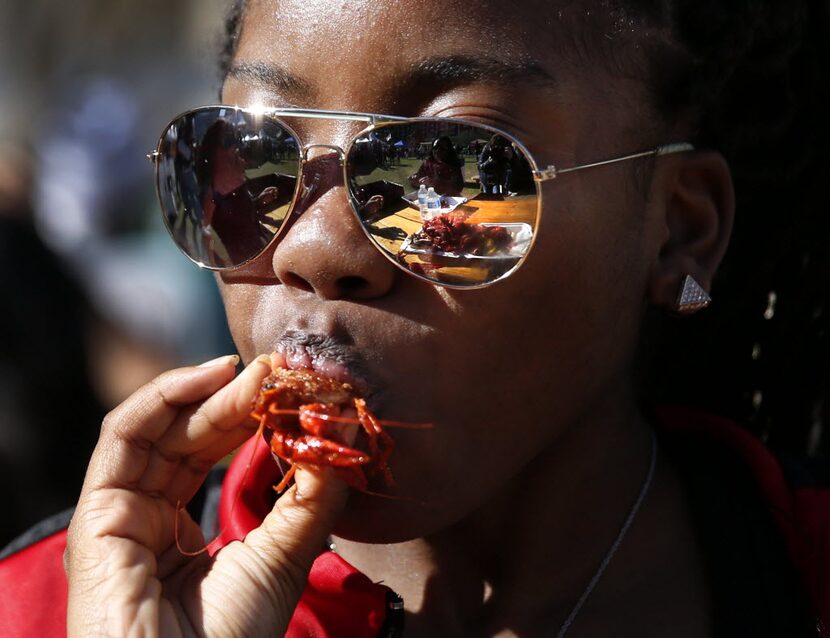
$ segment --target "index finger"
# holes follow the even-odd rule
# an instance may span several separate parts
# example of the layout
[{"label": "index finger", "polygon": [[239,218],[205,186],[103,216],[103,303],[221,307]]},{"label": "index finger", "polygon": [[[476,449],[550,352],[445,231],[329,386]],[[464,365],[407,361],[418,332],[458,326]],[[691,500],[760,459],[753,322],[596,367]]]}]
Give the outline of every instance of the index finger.
[{"label": "index finger", "polygon": [[83,490],[109,485],[121,487],[132,487],[141,476],[148,463],[150,452],[183,410],[208,398],[233,379],[238,358],[234,355],[216,360],[202,366],[176,369],[164,373],[137,391],[105,417],[98,442],[92,456]]},{"label": "index finger", "polygon": [[263,380],[272,371],[272,359],[267,355],[260,355],[235,379],[208,398],[195,409],[181,412],[164,434],[156,443],[157,450],[171,457],[190,455],[208,462],[218,460],[244,442],[256,427],[255,421],[248,419],[254,398]]}]

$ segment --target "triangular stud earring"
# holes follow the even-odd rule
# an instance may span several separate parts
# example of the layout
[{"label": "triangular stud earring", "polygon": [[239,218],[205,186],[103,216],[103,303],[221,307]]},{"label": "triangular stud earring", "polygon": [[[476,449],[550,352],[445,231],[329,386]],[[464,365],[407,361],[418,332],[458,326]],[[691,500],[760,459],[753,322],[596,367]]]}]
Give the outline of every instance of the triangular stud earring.
[{"label": "triangular stud earring", "polygon": [[676,302],[675,309],[679,314],[691,314],[709,305],[711,301],[711,297],[691,275],[686,275],[684,279]]}]

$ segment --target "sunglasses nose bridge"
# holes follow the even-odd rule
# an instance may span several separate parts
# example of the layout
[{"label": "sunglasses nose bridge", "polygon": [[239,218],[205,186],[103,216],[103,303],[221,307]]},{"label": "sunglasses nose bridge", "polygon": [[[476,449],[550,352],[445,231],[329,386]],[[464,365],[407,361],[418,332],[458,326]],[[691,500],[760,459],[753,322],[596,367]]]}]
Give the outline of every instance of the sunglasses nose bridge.
[{"label": "sunglasses nose bridge", "polygon": [[[342,178],[342,168],[345,163],[346,154],[342,147],[333,144],[315,143],[305,144],[301,149],[300,160],[302,166],[301,189],[295,208],[295,213],[300,214],[327,189],[336,185]],[[315,149],[319,149],[318,153],[312,153]]]},{"label": "sunglasses nose bridge", "polygon": [[345,160],[345,152],[343,148],[337,145],[329,144],[307,144],[302,147],[302,161],[305,162],[309,161],[309,154],[311,150],[319,148],[322,149],[327,149],[335,152],[338,156],[341,163]]}]

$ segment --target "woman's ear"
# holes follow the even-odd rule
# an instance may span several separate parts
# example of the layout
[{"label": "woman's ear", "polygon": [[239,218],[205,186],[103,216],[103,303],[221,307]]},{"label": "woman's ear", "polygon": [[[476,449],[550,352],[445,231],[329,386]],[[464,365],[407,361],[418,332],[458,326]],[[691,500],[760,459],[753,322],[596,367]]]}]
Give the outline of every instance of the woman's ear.
[{"label": "woman's ear", "polygon": [[705,291],[709,291],[716,271],[726,251],[733,225],[735,208],[734,191],[730,170],[723,156],[714,151],[696,151],[663,158],[657,162],[652,180],[649,201],[660,231],[656,255],[650,275],[648,298],[651,304],[670,309],[676,309],[678,294],[687,275],[691,275]]}]

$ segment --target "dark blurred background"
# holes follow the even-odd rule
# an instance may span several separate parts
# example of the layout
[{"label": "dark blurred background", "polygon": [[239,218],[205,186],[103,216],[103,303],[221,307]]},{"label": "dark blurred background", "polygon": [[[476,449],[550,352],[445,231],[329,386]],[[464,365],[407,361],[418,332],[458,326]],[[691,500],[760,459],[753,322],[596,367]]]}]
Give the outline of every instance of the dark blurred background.
[{"label": "dark blurred background", "polygon": [[0,518],[0,548],[36,521],[74,504],[103,415],[161,370],[234,352],[212,276],[193,267],[168,238],[156,204],[151,166],[144,154],[154,149],[162,127],[180,111],[217,100],[218,77],[216,67],[225,0],[145,0],[138,2],[103,0],[2,0],[0,7],[0,283],[3,292],[0,311],[0,478],[3,489],[3,514]]}]

